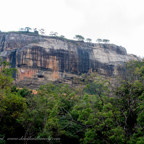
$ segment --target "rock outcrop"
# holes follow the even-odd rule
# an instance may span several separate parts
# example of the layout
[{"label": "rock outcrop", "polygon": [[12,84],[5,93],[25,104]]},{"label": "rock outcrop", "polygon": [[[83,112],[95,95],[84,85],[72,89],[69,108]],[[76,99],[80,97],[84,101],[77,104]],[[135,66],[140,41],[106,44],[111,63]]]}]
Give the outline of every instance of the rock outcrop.
[{"label": "rock outcrop", "polygon": [[9,61],[12,67],[18,68],[18,73],[13,75],[15,79],[17,84],[22,87],[26,86],[30,88],[37,89],[41,85],[53,81],[64,79],[66,82],[74,77],[77,77],[83,73],[89,73],[95,70],[97,72],[101,74],[109,75],[110,76],[118,74],[117,68],[119,64],[122,64],[127,61],[134,59],[139,60],[138,56],[127,54],[126,49],[120,46],[117,46],[113,44],[105,44],[87,43],[78,41],[68,40],[61,38],[57,37],[41,36],[29,34],[13,33],[0,33],[0,49],[1,55],[4,60]]}]

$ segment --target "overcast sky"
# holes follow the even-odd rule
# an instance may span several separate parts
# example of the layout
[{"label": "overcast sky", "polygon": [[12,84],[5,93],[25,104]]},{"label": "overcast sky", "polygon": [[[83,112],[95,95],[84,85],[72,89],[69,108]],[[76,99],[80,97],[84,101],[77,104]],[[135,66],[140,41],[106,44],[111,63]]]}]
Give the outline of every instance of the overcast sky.
[{"label": "overcast sky", "polygon": [[109,39],[111,43],[122,46],[126,48],[128,53],[135,54],[135,55],[144,57],[144,0],[0,0],[0,31],[10,31],[15,30],[16,32],[20,28],[28,27],[35,28],[39,28],[37,29],[44,28],[46,31],[46,35],[49,35],[50,31],[58,32],[58,35],[64,35],[66,38],[73,39],[74,36],[78,34],[83,36],[86,38],[91,38],[95,44],[97,38],[105,39]]}]

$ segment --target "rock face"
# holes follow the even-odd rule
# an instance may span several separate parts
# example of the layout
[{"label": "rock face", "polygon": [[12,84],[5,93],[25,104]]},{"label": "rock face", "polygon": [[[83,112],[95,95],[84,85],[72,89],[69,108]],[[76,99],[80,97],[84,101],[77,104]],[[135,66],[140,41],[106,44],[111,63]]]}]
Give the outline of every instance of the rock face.
[{"label": "rock face", "polygon": [[83,73],[89,73],[95,70],[98,73],[107,75],[111,76],[117,74],[118,74],[117,68],[120,63],[121,65],[122,63],[133,59],[138,60],[140,59],[136,56],[127,54],[126,49],[120,46],[117,46],[113,44],[103,44],[87,43],[78,41],[68,40],[61,38],[57,37],[41,36],[32,35],[28,34],[12,33],[0,33],[0,49],[1,55],[4,60],[9,61],[12,67],[18,68],[18,73],[13,75],[15,79],[17,84],[22,87],[26,86],[30,88],[37,89],[41,85],[49,82],[58,80],[63,79],[66,81],[73,78],[73,77],[77,77]]}]

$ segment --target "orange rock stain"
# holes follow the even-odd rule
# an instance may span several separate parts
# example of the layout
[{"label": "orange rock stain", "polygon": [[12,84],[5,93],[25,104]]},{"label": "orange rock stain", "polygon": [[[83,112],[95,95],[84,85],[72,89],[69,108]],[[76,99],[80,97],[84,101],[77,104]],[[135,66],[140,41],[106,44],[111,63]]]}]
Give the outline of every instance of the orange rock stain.
[{"label": "orange rock stain", "polygon": [[52,70],[53,71],[52,76],[51,74],[52,79],[58,79],[59,77],[59,70],[57,62],[58,63],[56,60],[56,56],[55,56],[53,61],[53,65]]},{"label": "orange rock stain", "polygon": [[50,57],[48,68],[52,69],[53,67],[52,61],[53,59],[54,58]]},{"label": "orange rock stain", "polygon": [[37,71],[35,71],[31,69],[20,69],[19,67],[18,72],[17,82],[18,81],[23,80],[25,77],[30,78],[37,73],[35,72]]}]

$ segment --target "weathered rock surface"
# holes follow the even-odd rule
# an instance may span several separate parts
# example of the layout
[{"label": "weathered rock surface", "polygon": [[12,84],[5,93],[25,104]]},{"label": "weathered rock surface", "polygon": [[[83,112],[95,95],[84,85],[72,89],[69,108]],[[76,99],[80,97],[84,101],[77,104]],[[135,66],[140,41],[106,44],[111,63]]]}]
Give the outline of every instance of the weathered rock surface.
[{"label": "weathered rock surface", "polygon": [[118,74],[117,69],[118,65],[133,59],[138,60],[140,59],[136,56],[127,54],[126,49],[120,46],[117,46],[113,44],[102,44],[88,43],[77,41],[68,40],[56,37],[40,36],[30,35],[26,34],[10,33],[0,33],[0,50],[2,58],[10,62],[12,67],[16,67],[18,69],[18,73],[14,75],[17,84],[22,87],[25,86],[35,89],[41,85],[49,82],[64,79],[66,84],[71,78],[78,76],[83,73],[89,73],[95,70],[97,72],[101,74],[105,74],[110,76]]}]

